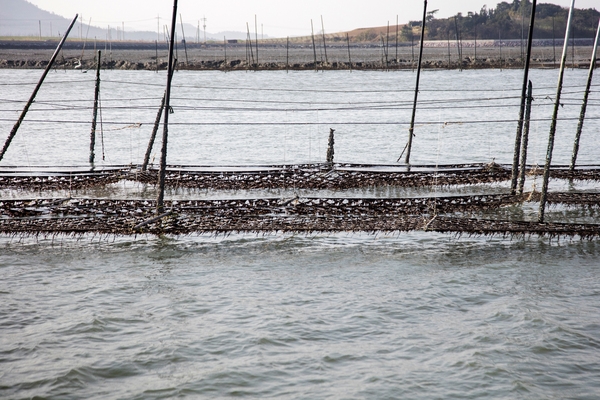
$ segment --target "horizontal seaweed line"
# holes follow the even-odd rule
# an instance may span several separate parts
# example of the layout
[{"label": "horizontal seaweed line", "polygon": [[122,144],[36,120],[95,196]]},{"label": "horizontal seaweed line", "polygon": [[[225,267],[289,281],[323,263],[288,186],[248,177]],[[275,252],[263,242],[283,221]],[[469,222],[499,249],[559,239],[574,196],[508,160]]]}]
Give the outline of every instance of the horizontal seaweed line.
[{"label": "horizontal seaweed line", "polygon": [[[173,84],[172,89],[183,88],[204,89],[217,90],[231,90],[238,91],[242,90],[255,91],[299,92],[320,93],[394,93],[407,92],[412,93],[415,89],[407,89],[359,90],[340,90],[326,89],[322,90],[318,89],[302,89],[280,88],[267,88],[245,87],[210,86],[194,85],[181,85]],[[496,92],[519,91],[523,89],[514,87],[516,88],[489,89],[419,89],[419,92]],[[137,85],[164,87],[164,84],[148,84],[140,82],[132,82],[113,80],[104,80],[103,78],[102,82]],[[555,90],[556,86],[549,86],[536,88],[536,90],[549,89]],[[581,85],[567,85],[562,88],[581,88]],[[600,84],[592,84],[593,87],[600,86]]]},{"label": "horizontal seaweed line", "polygon": [[[365,104],[412,104],[413,100],[402,100],[392,101],[388,100],[370,101],[351,102],[347,101],[340,102],[326,101],[300,101],[284,100],[280,99],[276,100],[259,100],[253,99],[202,97],[176,96],[172,96],[170,100],[193,101],[223,102],[259,103],[292,104],[309,104],[316,105],[320,104],[335,105],[340,104],[344,105]],[[489,97],[449,98],[426,100],[420,100],[419,104],[451,102],[488,101],[493,100],[516,99],[521,99],[520,95],[515,93],[514,95],[510,95],[498,97]],[[147,101],[160,102],[162,97],[141,97],[139,98],[103,98],[101,102],[116,102],[120,103],[138,101]],[[79,99],[75,98],[65,99],[46,100],[42,101],[36,100],[36,104],[60,104],[78,102],[90,102],[90,98]],[[0,98],[0,102],[25,104],[28,100],[19,100]],[[584,90],[570,91],[563,90],[561,99],[569,99],[564,96],[570,94],[581,94]],[[555,92],[540,93],[538,88],[535,98],[554,95]],[[580,100],[580,98],[575,98],[574,100]],[[419,92],[428,92],[420,90]]]},{"label": "horizontal seaweed line", "polygon": [[[337,121],[315,122],[210,122],[197,121],[193,122],[169,122],[169,125],[176,126],[319,126],[328,125],[337,126],[368,125],[378,126],[376,125],[410,125],[409,122],[392,121],[386,122],[341,122]],[[417,125],[453,125],[503,123],[516,123],[517,119],[508,119],[506,120],[482,120],[460,121],[417,121]],[[124,125],[124,128],[139,128],[144,125],[154,125],[154,122],[103,121],[102,125]],[[48,120],[27,120],[25,121],[30,123],[51,124],[72,124],[89,125],[90,121]],[[536,119],[530,119],[531,122],[547,122],[552,121],[552,118],[540,118]],[[578,121],[579,117],[572,117],[570,118],[558,118],[557,121]],[[15,122],[12,119],[0,118],[0,122]],[[600,117],[587,117],[586,120],[600,120]]]},{"label": "horizontal seaweed line", "polygon": [[[414,89],[394,89],[372,90],[338,90],[326,89],[322,90],[316,89],[267,88],[247,87],[208,86],[194,85],[175,85],[171,86],[175,89],[180,88],[190,88],[195,89],[247,91],[288,92],[328,93],[389,93],[414,92]],[[521,88],[516,88],[490,89],[419,89],[420,92],[501,92],[520,91]],[[164,87],[165,85],[161,83],[153,83],[133,82],[103,79],[102,83],[114,83],[122,85],[140,85],[147,86]],[[95,83],[95,79],[90,80],[79,80],[47,81],[45,85],[67,84],[72,83],[78,84],[85,83]],[[20,82],[18,83],[0,83],[0,86],[34,86],[38,82]],[[555,89],[557,87],[548,86],[535,88],[536,90]],[[562,88],[581,88],[581,85],[566,85]],[[600,85],[594,83],[591,87],[596,87]]]},{"label": "horizontal seaweed line", "polygon": [[[384,104],[380,105],[362,106],[358,105],[354,106],[322,108],[318,107],[306,108],[278,108],[256,107],[216,107],[206,106],[198,107],[183,105],[173,105],[172,103],[171,108],[179,112],[194,111],[207,111],[218,112],[222,111],[233,112],[301,113],[306,112],[310,113],[332,111],[363,111],[367,112],[412,110],[412,106],[408,105],[404,105]],[[465,106],[457,105],[445,106],[433,105],[424,107],[420,105],[419,110],[462,110],[485,109],[498,109],[515,108],[516,104],[493,104],[489,105],[473,105]],[[64,112],[83,111],[87,112],[93,110],[93,106],[75,106],[71,107],[63,106],[54,106],[54,108],[39,108],[29,109],[28,112]],[[101,110],[158,110],[157,106],[139,106],[135,107],[125,106],[103,106]],[[580,102],[574,103],[568,103],[561,100],[561,106],[581,106]],[[533,108],[550,107],[551,103],[543,104],[537,104],[532,105]],[[13,109],[0,109],[0,112],[18,112],[21,110]],[[600,103],[588,102],[588,106],[593,105],[600,105]]]}]

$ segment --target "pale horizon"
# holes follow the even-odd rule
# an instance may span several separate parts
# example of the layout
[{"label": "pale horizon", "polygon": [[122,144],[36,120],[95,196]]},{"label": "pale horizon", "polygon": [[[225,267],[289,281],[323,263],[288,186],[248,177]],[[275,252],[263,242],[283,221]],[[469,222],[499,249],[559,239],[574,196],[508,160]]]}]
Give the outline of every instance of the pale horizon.
[{"label": "pale horizon", "polygon": [[[184,23],[202,27],[204,23],[201,19],[206,18],[206,31],[210,33],[229,31],[245,32],[247,22],[253,32],[256,18],[259,33],[271,37],[300,36],[310,35],[312,18],[316,32],[321,30],[321,17],[322,15],[326,34],[376,26],[395,25],[397,17],[399,24],[422,19],[423,1],[412,1],[408,4],[399,6],[398,2],[390,0],[374,0],[368,3],[369,7],[365,7],[364,2],[347,1],[340,6],[340,2],[309,0],[299,3],[286,3],[270,0],[258,0],[254,2],[231,2],[227,8],[215,3],[204,7],[195,0],[179,0],[177,13],[183,18]],[[162,0],[127,1],[107,0],[100,2],[89,0],[81,0],[77,2],[70,0],[27,0],[42,9],[70,19],[78,13],[85,23],[91,22],[92,26],[103,28],[109,25],[114,26],[125,27],[125,31],[156,31],[158,26],[168,25],[173,12],[173,2]],[[439,18],[447,18],[460,12],[464,14],[470,11],[479,12],[485,4],[489,8],[495,8],[499,1],[491,3],[478,0],[428,0],[428,11],[439,10],[435,16]],[[597,0],[579,0],[574,3],[577,8],[598,8]],[[567,0],[556,0],[544,2],[569,7],[571,2]]]}]

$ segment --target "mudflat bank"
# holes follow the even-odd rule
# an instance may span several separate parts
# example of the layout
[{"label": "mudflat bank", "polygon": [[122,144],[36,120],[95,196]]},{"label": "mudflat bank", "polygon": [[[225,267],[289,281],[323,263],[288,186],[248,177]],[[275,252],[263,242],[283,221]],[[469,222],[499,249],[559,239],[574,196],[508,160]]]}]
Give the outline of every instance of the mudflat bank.
[{"label": "mudflat bank", "polygon": [[[289,46],[284,43],[248,47],[243,43],[203,44],[190,44],[178,43],[176,50],[177,68],[193,70],[351,70],[394,70],[413,69],[417,66],[418,48],[410,45],[386,46],[371,44],[357,44],[345,45],[337,43],[326,47],[298,44]],[[102,52],[101,61],[104,68],[131,70],[163,70],[167,68],[168,50],[165,44],[131,42],[127,43],[80,43],[76,44],[67,42],[67,46],[62,50],[55,64],[55,68],[78,69],[86,70],[95,68],[98,51]],[[521,46],[484,43],[476,46],[467,42],[460,53],[455,45],[444,47],[443,43],[430,44],[424,48],[423,68],[449,69],[521,68],[523,63]],[[26,69],[45,68],[56,46],[56,42],[17,41],[0,41],[0,68],[13,68]],[[545,45],[532,47],[532,68],[552,68],[558,65],[562,48],[556,45]],[[569,52],[568,66],[578,68],[589,68],[592,45],[579,41]]]}]

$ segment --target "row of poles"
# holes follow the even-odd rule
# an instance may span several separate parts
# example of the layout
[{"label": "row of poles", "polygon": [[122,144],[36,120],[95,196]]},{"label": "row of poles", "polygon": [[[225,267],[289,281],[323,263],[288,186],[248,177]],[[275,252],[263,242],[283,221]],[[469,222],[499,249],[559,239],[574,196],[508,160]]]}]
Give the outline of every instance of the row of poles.
[{"label": "row of poles", "polygon": [[[524,188],[529,128],[533,95],[533,87],[529,77],[530,61],[537,0],[533,0],[521,97],[511,176],[511,192],[523,194]],[[156,213],[160,216],[164,213],[164,197],[168,136],[168,123],[170,111],[171,86],[175,64],[174,50],[175,46],[175,34],[169,36],[169,50],[167,84],[142,167],[143,172],[147,169],[151,151],[162,118],[164,113],[162,144],[159,171],[159,188]],[[540,224],[544,222],[550,171],[564,75],[568,52],[568,43],[572,23],[575,0],[571,0],[558,81],[545,164],[538,220]],[[17,122],[11,131],[0,153],[0,162],[10,145],[53,64],[78,18],[77,14],[56,49]],[[411,153],[418,100],[427,12],[427,0],[424,0],[424,5],[414,98],[409,133],[408,142],[398,160],[406,153],[405,163],[410,164]],[[577,129],[570,168],[571,173],[575,168],[581,135],[585,118],[588,97],[590,92],[600,35],[600,20],[599,22],[592,55],[584,98]],[[93,118],[90,142],[90,153],[89,162],[93,165],[95,158],[94,150],[95,146],[96,121],[99,99],[101,53],[99,50],[97,68]],[[177,0],[174,0],[172,23],[170,32],[175,32],[177,19]],[[258,60],[258,40],[256,40],[256,56]],[[252,52],[251,44],[248,50]],[[250,34],[248,28],[248,39]]]},{"label": "row of poles", "polygon": [[[529,74],[537,0],[532,0],[532,6],[522,89],[513,160],[511,174],[511,193],[516,195],[517,191],[522,194],[524,189],[529,127],[533,97],[533,87],[529,78]],[[543,182],[537,222],[543,223],[545,218],[545,212],[549,182],[549,178],[560,105],[563,81],[568,53],[568,43],[571,31],[575,4],[575,0],[571,0],[560,67],[556,94],[555,99],[543,176]],[[575,139],[570,168],[570,172],[574,173],[579,148],[579,144],[585,118],[587,104],[596,63],[597,50],[600,34],[600,20],[599,22],[593,49],[584,97]],[[417,107],[421,69],[422,63],[423,43],[427,12],[427,0],[424,0],[424,7],[418,63],[412,115],[409,130],[407,144],[397,161],[399,162],[406,151],[405,163],[410,165],[412,143],[415,136],[414,131],[415,118]]]}]

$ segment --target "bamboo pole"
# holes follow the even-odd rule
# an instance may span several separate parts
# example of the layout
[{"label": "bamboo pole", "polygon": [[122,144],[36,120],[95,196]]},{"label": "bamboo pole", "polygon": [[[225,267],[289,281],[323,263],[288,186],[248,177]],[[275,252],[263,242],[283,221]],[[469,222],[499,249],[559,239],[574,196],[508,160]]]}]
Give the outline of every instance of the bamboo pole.
[{"label": "bamboo pole", "polygon": [[159,215],[164,213],[164,194],[166,175],[166,170],[168,135],[168,125],[170,105],[171,85],[174,67],[173,63],[174,39],[176,26],[177,4],[178,0],[174,0],[173,10],[171,35],[169,47],[168,72],[167,75],[167,85],[165,95],[164,122],[159,175],[158,183],[159,189],[157,200],[156,214]]},{"label": "bamboo pole", "polygon": [[96,76],[95,91],[95,95],[93,109],[93,113],[92,126],[90,136],[90,148],[89,163],[93,165],[95,157],[95,142],[97,121],[98,105],[99,101],[100,87],[100,81],[101,59],[101,51],[98,51],[97,64]]},{"label": "bamboo pole", "polygon": [[289,72],[289,36],[287,36],[286,47],[286,72],[290,73]]},{"label": "bamboo pole", "polygon": [[321,14],[322,31],[322,35],[324,50],[325,57],[325,61],[326,65],[330,64],[328,62],[327,50],[325,34],[323,19],[322,15]]},{"label": "bamboo pole", "polygon": [[396,23],[396,28],[395,47],[395,59],[397,65],[398,63],[398,53],[399,27],[399,17],[397,14]]},{"label": "bamboo pole", "polygon": [[255,63],[253,48],[251,38],[251,33],[250,35],[249,26],[247,22],[247,29],[248,39],[250,54],[253,66]]},{"label": "bamboo pole", "polygon": [[531,111],[532,104],[533,98],[533,88],[532,83],[530,80],[528,83],[528,89],[526,109],[525,118],[524,130],[522,140],[521,154],[520,161],[520,177],[518,191],[522,196],[524,189],[527,160],[528,144],[530,127]]},{"label": "bamboo pole", "polygon": [[448,56],[448,69],[452,68],[451,67],[451,56],[450,39],[450,30],[448,30],[447,34],[447,38]]},{"label": "bamboo pole", "polygon": [[0,153],[0,161],[2,160],[25,117],[31,105],[34,101],[47,75],[51,69],[68,36],[76,22],[78,18],[78,13],[73,20],[59,43],[48,64],[22,112],[18,120],[13,127]]},{"label": "bamboo pole", "polygon": [[224,62],[226,72],[228,68],[227,61],[227,40],[225,35],[224,37]]},{"label": "bamboo pole", "polygon": [[181,13],[180,16],[181,26],[182,32],[182,36],[184,47],[185,54],[186,60],[186,65],[188,65],[188,62],[187,43],[185,38],[184,27]]},{"label": "bamboo pole", "polygon": [[543,177],[543,183],[538,216],[538,222],[543,223],[545,215],[545,208],[547,200],[547,194],[548,190],[550,169],[554,144],[556,129],[559,108],[562,91],[564,72],[568,54],[568,41],[572,23],[575,0],[571,0],[571,4],[569,14],[566,30],[560,69],[558,81],[553,114],[551,122],[546,160]]},{"label": "bamboo pole", "polygon": [[[405,161],[406,165],[410,163],[410,158],[411,154],[412,144],[414,133],[414,127],[418,97],[419,89],[420,77],[422,65],[422,59],[424,43],[425,27],[426,23],[427,5],[427,0],[424,0],[424,7],[422,25],[420,46],[418,62],[416,84],[414,97],[413,108],[410,126],[409,131],[409,136]],[[398,160],[399,162],[401,155]]]},{"label": "bamboo pole", "polygon": [[499,31],[499,48],[500,64],[500,68],[501,72],[503,68],[502,48],[502,42],[501,35],[501,31]]},{"label": "bamboo pole", "polygon": [[349,62],[350,72],[352,72],[352,61],[351,57],[350,42],[349,35],[350,34],[346,33],[347,42],[348,52]]},{"label": "bamboo pole", "polygon": [[312,18],[311,20],[311,32],[313,48],[314,57],[315,71],[318,71],[317,62],[316,48],[315,41],[314,32],[314,28]]},{"label": "bamboo pole", "polygon": [[386,67],[389,72],[389,32],[390,28],[389,21],[388,21],[386,37]]},{"label": "bamboo pole", "polygon": [[[166,91],[162,98],[161,103],[155,121],[153,129],[148,145],[147,149],[142,166],[142,171],[146,171],[149,163],[149,161],[154,144],[158,130],[160,126],[160,122],[162,118],[162,114],[165,107],[166,95]],[[174,59],[174,63],[176,64],[178,60]]]},{"label": "bamboo pole", "polygon": [[590,65],[587,82],[586,88],[584,94],[583,102],[580,114],[580,117],[575,138],[571,162],[570,167],[570,173],[573,173],[576,164],[579,148],[581,135],[585,118],[587,107],[588,99],[591,87],[594,71],[596,64],[597,52],[597,48],[599,44],[600,30],[600,20],[599,22],[591,58],[590,61]]},{"label": "bamboo pole", "polygon": [[462,54],[460,40],[457,16],[454,17],[455,27],[455,33],[456,37],[457,49],[459,60],[459,70],[462,71]]},{"label": "bamboo pole", "polygon": [[160,121],[161,121],[165,103],[165,98],[166,92],[161,101],[161,105],[157,114],[152,133],[149,142],[142,166],[142,171],[146,171],[148,166],[152,150],[158,130],[160,125]]},{"label": "bamboo pole", "polygon": [[259,53],[258,40],[258,36],[257,19],[257,15],[255,15],[255,37],[256,55],[256,60],[257,68],[258,70],[259,60]]},{"label": "bamboo pole", "polygon": [[530,67],[531,52],[533,39],[533,32],[535,21],[536,4],[538,0],[532,0],[532,10],[530,19],[529,32],[526,57],[524,65],[524,73],[521,97],[521,101],[519,111],[519,117],[516,135],[511,176],[511,190],[512,194],[515,194],[518,182],[519,168],[519,155],[521,148],[521,144],[524,120],[525,105],[527,97],[527,89],[529,80],[528,76]]}]

